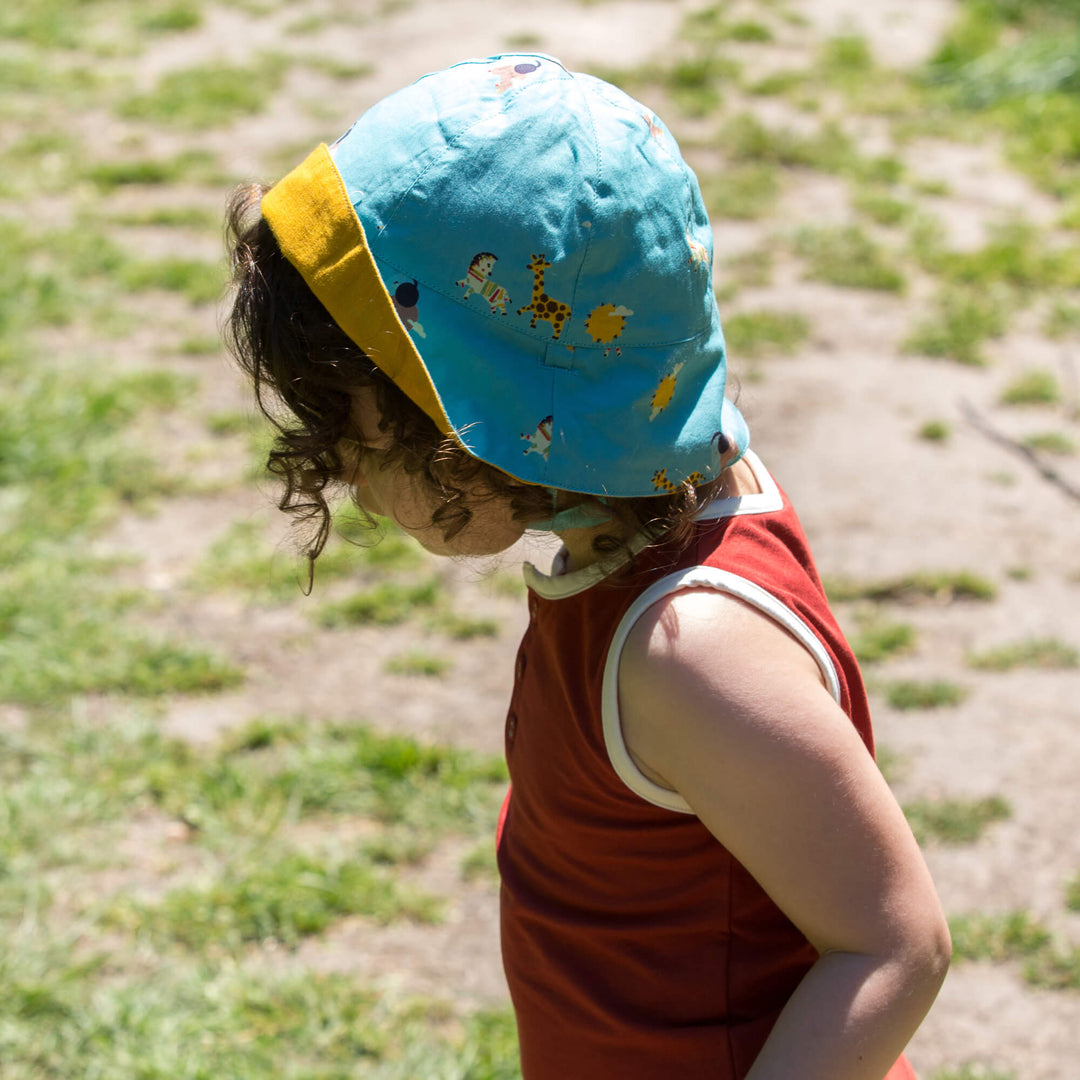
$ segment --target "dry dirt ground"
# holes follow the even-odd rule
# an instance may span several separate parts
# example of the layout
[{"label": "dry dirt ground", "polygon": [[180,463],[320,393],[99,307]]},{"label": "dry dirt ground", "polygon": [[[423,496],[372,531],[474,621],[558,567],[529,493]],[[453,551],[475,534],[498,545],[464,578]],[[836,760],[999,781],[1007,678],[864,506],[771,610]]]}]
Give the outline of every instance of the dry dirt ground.
[{"label": "dry dirt ground", "polygon": [[[804,280],[797,263],[780,255],[770,284],[740,290],[729,310],[772,307],[805,313],[813,329],[798,354],[743,367],[741,400],[757,449],[799,507],[823,574],[879,579],[925,570],[973,570],[1000,586],[993,604],[926,603],[901,612],[918,629],[917,649],[889,665],[890,678],[950,679],[971,689],[962,705],[933,711],[897,711],[874,695],[878,740],[905,762],[896,785],[902,798],[1005,796],[1013,813],[970,846],[930,845],[928,858],[949,913],[1030,910],[1065,940],[1080,945],[1080,915],[1066,911],[1062,883],[1080,869],[1076,787],[1080,750],[1076,671],[978,672],[964,665],[966,653],[1027,636],[1080,642],[1080,505],[964,420],[963,399],[1015,436],[1039,425],[1035,413],[998,407],[999,390],[1024,366],[1070,370],[1064,346],[1043,339],[1028,316],[989,348],[991,365],[981,370],[901,354],[900,345],[928,291],[917,279],[905,296],[843,289]],[[513,554],[500,567],[444,566],[457,608],[498,618],[500,635],[446,647],[454,667],[439,680],[387,674],[382,665],[417,629],[313,631],[303,601],[278,608],[186,591],[183,583],[208,546],[236,519],[263,521],[287,560],[283,519],[269,505],[270,490],[235,484],[216,494],[166,500],[155,516],[126,518],[109,538],[107,547],[139,556],[131,578],[163,596],[162,621],[235,658],[248,672],[242,688],[212,697],[175,700],[168,709],[168,729],[196,740],[260,714],[365,719],[386,728],[497,752],[521,617],[520,600],[490,587],[515,569]],[[329,87],[317,74],[296,72],[267,112],[206,137],[236,176],[271,177],[321,138],[334,137],[368,104],[427,70],[524,40],[578,68],[625,68],[670,56],[682,16],[697,5],[679,0],[613,0],[603,3],[419,0],[362,22],[332,21],[304,45],[348,63],[370,62],[370,75]],[[426,885],[453,898],[443,925],[377,928],[352,920],[282,962],[349,971],[388,988],[436,994],[463,1004],[506,1000],[497,953],[495,885],[460,882],[456,852],[445,848],[420,871]],[[1031,988],[1015,965],[957,964],[909,1053],[922,1077],[975,1060],[1024,1080],[1076,1080],[1080,994]],[[745,63],[767,72],[810,56],[821,39],[840,31],[864,34],[880,63],[904,68],[926,59],[956,12],[950,0],[806,0],[795,6],[808,20],[774,43],[732,47]],[[926,198],[957,247],[977,246],[988,225],[1015,209],[1038,223],[1053,219],[1048,199],[1004,163],[999,146],[921,138],[898,150],[912,176],[945,182],[948,193]],[[719,286],[725,260],[802,224],[847,221],[851,213],[843,180],[810,171],[788,177],[778,210],[762,222],[716,222]],[[141,62],[145,79],[212,55],[242,61],[259,49],[280,47],[291,17],[288,10],[254,19],[233,8],[214,9],[201,29],[148,51]],[[202,379],[202,402],[209,411],[239,407],[243,393],[223,358],[210,374],[205,360],[188,364]],[[943,445],[916,438],[918,426],[935,417],[953,425],[954,435]],[[218,480],[244,465],[239,452],[192,468]],[[880,149],[885,128],[867,119],[854,127],[866,146]],[[769,98],[766,119],[800,123],[794,108]],[[161,436],[180,448],[193,436],[178,418]],[[328,2],[327,13],[374,11],[374,4]]]}]

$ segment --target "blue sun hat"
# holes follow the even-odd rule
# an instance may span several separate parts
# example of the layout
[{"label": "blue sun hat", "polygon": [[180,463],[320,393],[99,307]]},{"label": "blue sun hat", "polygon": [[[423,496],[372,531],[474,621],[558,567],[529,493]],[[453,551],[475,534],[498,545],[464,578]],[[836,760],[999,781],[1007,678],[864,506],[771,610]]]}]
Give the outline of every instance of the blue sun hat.
[{"label": "blue sun hat", "polygon": [[745,452],[750,436],[738,409],[725,398],[725,346],[712,286],[712,235],[698,185],[669,132],[652,112],[601,79],[570,71],[544,54],[511,54],[467,61],[424,77],[369,109],[333,147],[321,146],[265,195],[261,208],[283,251],[344,331],[446,434],[453,435],[470,454],[523,481],[596,496],[629,497],[668,493],[687,480],[697,485],[718,476],[725,447]]}]

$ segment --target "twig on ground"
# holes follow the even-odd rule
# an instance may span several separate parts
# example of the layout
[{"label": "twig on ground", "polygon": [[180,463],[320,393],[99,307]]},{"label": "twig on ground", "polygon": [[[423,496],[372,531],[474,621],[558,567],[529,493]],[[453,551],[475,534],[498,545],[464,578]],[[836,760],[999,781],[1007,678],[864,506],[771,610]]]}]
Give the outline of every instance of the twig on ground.
[{"label": "twig on ground", "polygon": [[1044,479],[1055,486],[1071,499],[1080,503],[1080,488],[1059,473],[1057,469],[1045,462],[1035,451],[996,428],[965,399],[960,398],[959,407],[964,416],[973,427],[988,439],[1026,460]]}]

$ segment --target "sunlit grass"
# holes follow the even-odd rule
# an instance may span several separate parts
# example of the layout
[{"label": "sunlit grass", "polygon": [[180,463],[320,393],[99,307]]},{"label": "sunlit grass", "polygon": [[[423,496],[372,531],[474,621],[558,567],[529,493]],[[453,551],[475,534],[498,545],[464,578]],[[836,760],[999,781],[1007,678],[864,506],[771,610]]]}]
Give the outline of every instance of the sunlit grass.
[{"label": "sunlit grass", "polygon": [[452,662],[448,657],[438,656],[418,649],[414,649],[389,658],[384,665],[384,670],[389,673],[410,676],[439,678],[452,668]]},{"label": "sunlit grass", "polygon": [[289,64],[278,56],[267,56],[247,66],[215,62],[166,73],[151,92],[132,96],[118,105],[117,110],[122,117],[183,128],[202,129],[223,125],[266,108],[271,96],[281,85]]},{"label": "sunlit grass", "polygon": [[916,639],[915,627],[905,623],[896,623],[875,617],[859,621],[855,634],[848,638],[857,659],[864,664],[878,663],[895,656],[910,652],[914,647]]},{"label": "sunlit grass", "polygon": [[796,236],[795,251],[807,261],[806,277],[842,287],[899,293],[905,289],[906,281],[905,276],[893,257],[879,244],[857,226],[819,227],[804,227]]},{"label": "sunlit grass", "polygon": [[930,314],[920,321],[902,344],[905,352],[950,360],[968,366],[983,366],[987,363],[983,348],[984,343],[1003,334],[1007,325],[1007,308],[1000,298],[976,290],[951,287],[939,293]]},{"label": "sunlit grass", "polygon": [[99,162],[86,168],[85,175],[105,193],[122,186],[139,185],[165,186],[186,181],[211,185],[219,187],[227,182],[215,155],[209,151],[192,149],[167,158],[112,159]]},{"label": "sunlit grass", "polygon": [[941,679],[926,681],[908,679],[888,682],[883,684],[882,688],[886,701],[892,708],[905,711],[914,710],[929,710],[955,706],[961,704],[969,694],[967,688],[947,680]]},{"label": "sunlit grass", "polygon": [[773,210],[781,189],[780,175],[777,167],[767,162],[737,162],[725,167],[718,172],[701,176],[703,196],[710,212],[717,217],[735,220],[757,220],[763,218]]},{"label": "sunlit grass", "polygon": [[969,654],[967,661],[968,665],[978,670],[1007,671],[1018,667],[1053,670],[1068,670],[1080,666],[1080,650],[1066,642],[1053,638],[1028,638],[982,651]]},{"label": "sunlit grass", "polygon": [[314,858],[305,853],[276,850],[254,850],[247,862],[231,864],[219,878],[206,884],[176,887],[155,903],[140,902],[128,896],[117,897],[103,913],[103,924],[163,946],[174,943],[199,951],[214,948],[235,950],[246,944],[272,941],[295,947],[301,939],[321,932],[345,915],[365,915],[383,924],[403,917],[431,923],[439,918],[439,900],[399,886],[390,875],[376,870],[366,858]]},{"label": "sunlit grass", "polygon": [[1059,403],[1062,397],[1060,383],[1056,375],[1049,370],[1032,368],[1022,373],[1009,382],[999,395],[1002,404],[1016,406],[1032,405],[1039,406],[1047,406]]},{"label": "sunlit grass", "polygon": [[752,311],[741,311],[727,316],[724,320],[725,337],[730,354],[736,361],[740,357],[755,357],[767,355],[787,355],[797,351],[810,334],[810,321],[800,313],[761,309]]},{"label": "sunlit grass", "polygon": [[948,422],[940,419],[932,419],[922,423],[917,432],[917,436],[922,440],[933,443],[944,443],[949,439],[952,433],[952,427]]},{"label": "sunlit grass", "polygon": [[922,800],[904,804],[903,810],[914,835],[921,844],[933,840],[949,844],[963,844],[975,842],[992,823],[1008,819],[1012,812],[1009,803],[999,795],[967,800],[962,799]]},{"label": "sunlit grass", "polygon": [[419,611],[433,608],[439,599],[440,585],[436,579],[413,585],[384,582],[366,590],[357,592],[342,600],[326,604],[319,610],[318,619],[321,625],[330,628],[358,625],[374,625],[389,626],[404,622]]},{"label": "sunlit grass", "polygon": [[972,571],[960,570],[956,571],[923,571],[888,579],[863,581],[857,579],[837,577],[826,578],[825,584],[830,600],[837,602],[865,599],[869,600],[907,602],[930,601],[945,603],[967,600],[988,601],[996,597],[997,589],[993,583]]}]

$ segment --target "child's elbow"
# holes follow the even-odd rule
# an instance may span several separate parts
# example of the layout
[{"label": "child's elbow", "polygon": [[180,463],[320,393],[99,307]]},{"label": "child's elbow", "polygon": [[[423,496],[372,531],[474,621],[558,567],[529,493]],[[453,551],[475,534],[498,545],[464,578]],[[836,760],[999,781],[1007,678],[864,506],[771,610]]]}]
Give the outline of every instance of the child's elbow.
[{"label": "child's elbow", "polygon": [[918,987],[931,998],[935,997],[944,980],[950,964],[952,955],[952,942],[948,925],[943,913],[938,909],[918,921],[909,934],[905,952],[906,966],[911,984]]}]

